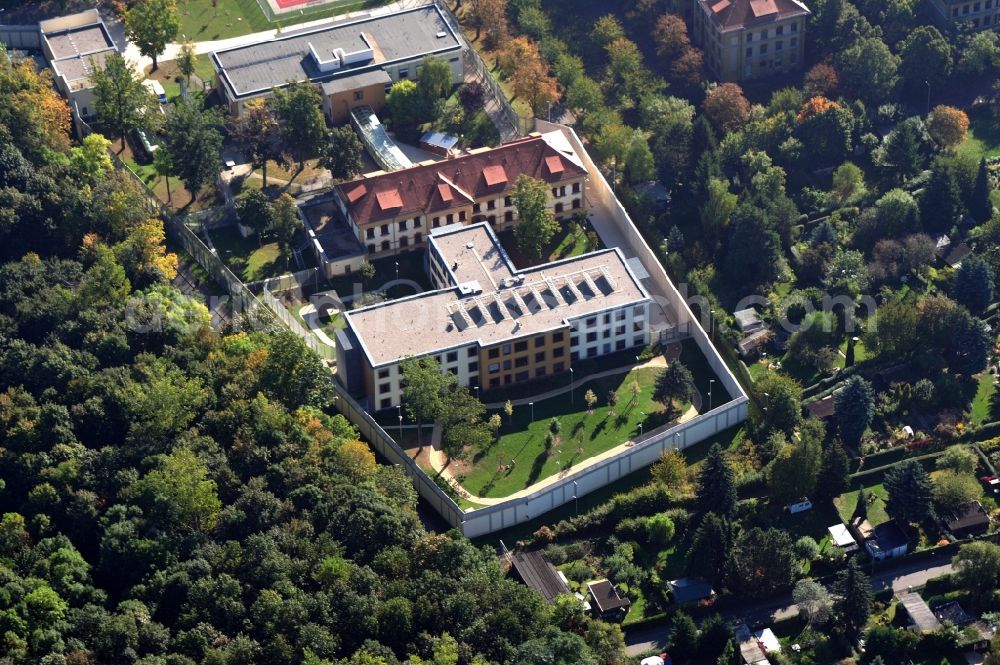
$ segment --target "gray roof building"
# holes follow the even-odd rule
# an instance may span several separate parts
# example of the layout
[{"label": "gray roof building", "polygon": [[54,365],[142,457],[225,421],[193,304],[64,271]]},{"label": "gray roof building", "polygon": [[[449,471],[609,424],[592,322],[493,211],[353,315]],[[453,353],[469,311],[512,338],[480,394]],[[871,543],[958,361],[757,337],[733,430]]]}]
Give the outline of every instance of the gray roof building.
[{"label": "gray roof building", "polygon": [[345,21],[326,26],[289,33],[256,43],[218,51],[212,54],[212,62],[228,97],[233,101],[265,94],[292,81],[326,84],[335,80],[383,70],[390,65],[414,61],[430,55],[442,55],[463,50],[462,42],[449,25],[437,5],[426,5],[393,13]]},{"label": "gray roof building", "polygon": [[525,585],[537,590],[547,602],[552,603],[558,595],[571,593],[566,583],[555,568],[544,556],[540,551],[518,553],[512,556],[511,561],[513,575]]}]

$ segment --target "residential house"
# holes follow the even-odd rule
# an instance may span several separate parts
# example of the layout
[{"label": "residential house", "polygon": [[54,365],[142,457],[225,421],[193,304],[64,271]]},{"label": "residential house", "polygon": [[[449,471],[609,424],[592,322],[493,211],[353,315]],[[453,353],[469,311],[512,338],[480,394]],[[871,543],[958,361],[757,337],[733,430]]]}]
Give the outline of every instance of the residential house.
[{"label": "residential house", "polygon": [[944,517],[947,528],[956,538],[961,539],[986,533],[990,525],[990,518],[979,501],[971,501],[958,506],[954,512]]},{"label": "residential house", "polygon": [[552,603],[558,595],[571,593],[565,578],[544,556],[540,551],[515,553],[511,558],[511,574],[513,578],[538,591],[547,602]]},{"label": "residential house", "polygon": [[938,25],[947,29],[953,29],[961,27],[970,27],[975,30],[996,29],[1000,26],[1000,0],[926,0],[931,14]]},{"label": "residential house", "polygon": [[486,221],[494,229],[500,231],[513,227],[518,221],[517,210],[511,195],[518,176],[525,175],[544,181],[550,188],[550,208],[557,219],[564,219],[586,207],[585,188],[588,170],[560,131],[545,134],[534,134],[494,148],[479,148],[450,159],[424,162],[398,171],[370,173],[337,185],[334,190],[344,218],[372,257],[390,255],[422,248],[429,233],[438,228]]},{"label": "residential house", "polygon": [[608,621],[622,621],[630,608],[630,602],[628,598],[621,595],[613,584],[606,579],[586,583],[594,614],[598,618]]},{"label": "residential house", "polygon": [[95,67],[102,68],[107,57],[119,51],[106,25],[96,8],[75,14],[46,20],[39,22],[43,54],[54,73],[56,86],[80,118],[87,120],[96,115],[94,87],[90,77]]},{"label": "residential house", "polygon": [[864,539],[864,545],[867,552],[876,560],[882,560],[905,555],[908,550],[909,542],[907,536],[895,521],[890,520],[870,530],[870,535]]},{"label": "residential house", "polygon": [[370,105],[376,112],[384,107],[388,89],[397,81],[417,77],[427,57],[436,56],[448,63],[452,72],[452,82],[458,85],[464,78],[464,43],[451,27],[436,4],[428,4],[391,13],[354,19],[278,34],[256,42],[213,52],[211,58],[216,74],[216,87],[232,115],[239,115],[249,100],[270,96],[275,88],[281,88],[292,82],[311,82],[322,89],[324,114],[332,124],[347,121],[352,108]]},{"label": "residential house", "polygon": [[443,370],[454,373],[460,385],[494,389],[566,372],[576,361],[645,346],[649,341],[650,297],[619,248],[607,249],[522,270],[514,267],[489,224],[481,223],[435,230],[429,241],[427,268],[436,290],[343,313],[346,328],[337,331],[338,380],[356,397],[367,399],[370,411],[394,408],[401,402],[402,360],[408,357],[435,356]]},{"label": "residential house", "polygon": [[716,594],[710,585],[707,581],[697,578],[686,577],[673,580],[668,582],[669,593],[677,604],[684,604],[711,599]]},{"label": "residential house", "polygon": [[704,52],[706,66],[718,80],[725,82],[737,82],[790,73],[800,69],[804,61],[805,32],[810,10],[800,0],[695,0],[692,33],[693,40]]}]

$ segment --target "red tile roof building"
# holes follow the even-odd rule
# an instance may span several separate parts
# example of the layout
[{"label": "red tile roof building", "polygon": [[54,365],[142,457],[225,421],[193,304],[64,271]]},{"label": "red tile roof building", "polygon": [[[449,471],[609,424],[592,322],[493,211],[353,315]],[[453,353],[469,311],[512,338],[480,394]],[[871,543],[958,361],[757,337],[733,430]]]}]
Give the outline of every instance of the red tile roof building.
[{"label": "red tile roof building", "polygon": [[764,77],[796,70],[800,68],[804,58],[804,41],[806,21],[811,12],[800,0],[696,0],[692,32],[695,42],[704,50],[706,65],[720,81],[739,81]]},{"label": "red tile roof building", "polygon": [[518,177],[523,174],[544,181],[550,185],[550,205],[556,217],[562,219],[585,207],[586,167],[559,131],[543,135],[535,134],[498,147],[477,149],[452,158],[436,162],[425,162],[400,171],[371,173],[338,185],[334,189],[338,206],[360,242],[367,247],[369,255],[380,256],[403,252],[422,247],[431,230],[452,224],[469,224],[485,220],[496,230],[505,230],[517,222],[517,211],[511,199],[511,192]]}]

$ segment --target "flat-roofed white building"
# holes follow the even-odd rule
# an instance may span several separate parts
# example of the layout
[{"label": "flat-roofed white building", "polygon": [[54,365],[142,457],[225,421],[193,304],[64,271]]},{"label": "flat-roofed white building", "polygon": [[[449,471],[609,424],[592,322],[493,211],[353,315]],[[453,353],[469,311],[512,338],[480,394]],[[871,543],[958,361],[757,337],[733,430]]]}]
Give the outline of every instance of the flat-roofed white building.
[{"label": "flat-roofed white building", "polygon": [[103,67],[106,57],[119,51],[96,8],[76,14],[46,20],[39,23],[43,53],[54,73],[57,87],[82,118],[87,119],[95,116],[95,98],[90,77],[94,67]]},{"label": "flat-roofed white building", "polygon": [[322,89],[324,114],[333,123],[346,121],[352,108],[368,105],[378,112],[384,105],[387,91],[393,83],[403,79],[416,78],[426,58],[435,55],[450,65],[454,84],[460,83],[464,78],[463,41],[452,29],[438,7],[431,4],[386,14],[348,19],[331,24],[281,34],[250,44],[217,51],[210,56],[216,73],[216,86],[232,114],[239,115],[248,100],[272,95],[273,89],[283,87],[293,81],[314,83]]}]

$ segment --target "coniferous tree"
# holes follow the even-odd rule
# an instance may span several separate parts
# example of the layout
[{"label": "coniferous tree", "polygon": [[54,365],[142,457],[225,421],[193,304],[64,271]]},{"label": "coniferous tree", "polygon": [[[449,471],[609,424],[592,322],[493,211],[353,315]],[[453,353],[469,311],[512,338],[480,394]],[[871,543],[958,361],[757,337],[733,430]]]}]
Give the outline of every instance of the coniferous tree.
[{"label": "coniferous tree", "polygon": [[874,413],[872,389],[869,383],[860,376],[854,375],[846,381],[844,387],[834,394],[835,414],[835,419],[842,437],[847,444],[856,446],[871,422]]},{"label": "coniferous tree", "polygon": [[927,472],[919,462],[914,460],[908,460],[890,469],[886,474],[882,484],[889,496],[886,502],[886,513],[903,524],[921,523],[934,518],[934,486]]},{"label": "coniferous tree", "polygon": [[822,463],[817,483],[816,494],[818,498],[831,500],[849,489],[849,459],[839,439],[834,439],[826,447],[823,453]]},{"label": "coniferous tree", "polygon": [[949,232],[963,212],[963,205],[960,188],[953,165],[939,158],[932,167],[931,175],[923,192],[920,202],[920,215],[924,228],[929,232]]},{"label": "coniferous tree", "polygon": [[954,284],[954,297],[956,301],[964,305],[972,312],[976,313],[981,312],[992,302],[994,294],[994,281],[988,264],[980,257],[973,256],[965,259],[956,274]]},{"label": "coniferous tree", "polygon": [[697,505],[700,512],[705,513],[714,513],[720,517],[728,519],[734,517],[736,510],[737,498],[734,473],[725,457],[725,453],[719,444],[714,444],[710,450],[708,456],[704,462],[698,480]]},{"label": "coniferous tree", "polygon": [[836,609],[843,623],[851,635],[856,635],[863,629],[872,613],[873,603],[873,595],[870,581],[868,577],[861,569],[856,558],[850,558],[846,568],[839,574],[833,586],[835,594],[838,598]]},{"label": "coniferous tree", "polygon": [[698,629],[692,618],[686,612],[678,611],[674,616],[670,638],[670,654],[680,662],[685,662],[696,655],[698,646]]},{"label": "coniferous tree", "polygon": [[733,544],[732,529],[729,523],[713,513],[708,513],[694,534],[691,546],[688,552],[686,570],[690,576],[704,579],[715,585],[722,583],[729,567],[729,560]]},{"label": "coniferous tree", "polygon": [[971,214],[976,221],[982,223],[988,220],[993,214],[993,207],[991,197],[991,190],[988,171],[985,159],[981,159],[974,188],[972,195],[972,199],[969,206]]}]

